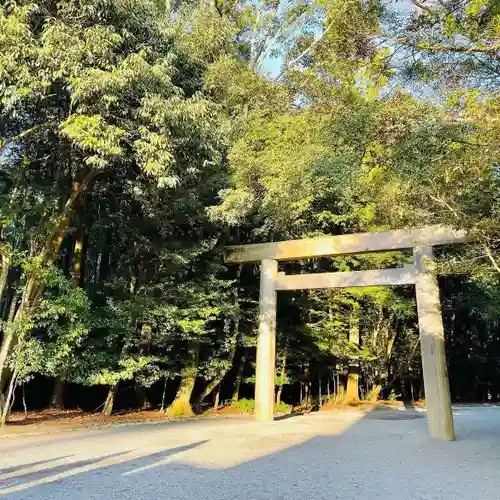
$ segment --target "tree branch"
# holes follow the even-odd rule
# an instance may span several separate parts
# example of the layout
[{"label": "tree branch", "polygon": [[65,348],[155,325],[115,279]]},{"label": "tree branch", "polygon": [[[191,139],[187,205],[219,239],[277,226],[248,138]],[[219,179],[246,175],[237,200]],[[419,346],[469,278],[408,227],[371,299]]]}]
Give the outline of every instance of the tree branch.
[{"label": "tree branch", "polygon": [[[492,264],[493,268],[500,274],[500,266],[494,257],[489,246],[485,243],[483,243],[483,247],[486,255]],[[445,206],[457,219],[461,217],[456,210],[444,200],[442,198],[438,198],[430,195],[430,198],[440,204]],[[479,233],[483,240],[485,239],[485,235]]]},{"label": "tree branch", "polygon": [[59,248],[61,235],[65,231],[76,202],[81,194],[98,174],[98,170],[91,169],[80,183],[75,183],[74,188],[71,195],[68,199],[61,213],[58,217],[57,221],[41,253],[41,254],[46,262],[51,262],[54,258],[54,254],[56,254]]},{"label": "tree branch", "polygon": [[[250,65],[251,69],[253,69],[260,65],[259,61],[262,55],[265,51],[266,46],[269,40],[269,34],[267,34],[261,42],[259,47],[254,57],[250,59]],[[278,3],[277,3],[272,13],[272,17],[268,22],[272,24],[275,20],[277,15],[278,9]],[[270,43],[273,45],[278,36],[281,31],[282,27],[279,26],[276,31],[275,35]]]},{"label": "tree branch", "polygon": [[406,38],[401,38],[399,39],[387,39],[387,41],[400,45],[404,45],[410,47],[420,50],[431,52],[450,52],[470,54],[475,53],[491,54],[500,51],[500,43],[488,46],[461,46],[437,45],[433,45],[422,42],[413,43]]},{"label": "tree branch", "polygon": [[280,80],[287,70],[299,61],[315,47],[324,37],[328,32],[333,25],[334,21],[332,21],[323,32],[320,37],[316,39],[298,56],[288,63],[278,76],[276,79],[276,82]]},{"label": "tree branch", "polygon": [[412,3],[416,6],[423,10],[431,10],[431,7],[428,6],[424,4],[425,0],[419,1],[421,0],[411,0]]},{"label": "tree branch", "polygon": [[254,24],[253,30],[253,35],[250,42],[250,68],[253,68],[257,59],[256,55],[257,53],[256,44],[257,46],[257,38],[259,30],[258,30],[261,20],[261,15],[262,3],[263,2],[259,1],[257,7],[257,11]]},{"label": "tree branch", "polygon": [[445,207],[456,217],[454,218],[460,219],[460,215],[458,213],[446,200],[430,195],[430,198],[437,203],[444,206]]},{"label": "tree branch", "polygon": [[424,50],[432,52],[446,52],[469,53],[484,53],[488,54],[500,51],[500,44],[496,44],[494,45],[481,47],[477,46],[470,47],[460,46],[431,45],[420,43],[416,45],[416,49]]},{"label": "tree branch", "polygon": [[496,261],[488,245],[484,244],[483,247],[487,256],[491,262],[495,270],[499,273],[500,273],[500,266]]},{"label": "tree branch", "polygon": [[40,124],[35,125],[30,128],[25,130],[17,135],[7,139],[8,140],[2,141],[0,138],[0,152],[7,147],[18,140],[23,138],[37,131],[43,127],[52,125],[56,122],[48,122]]}]

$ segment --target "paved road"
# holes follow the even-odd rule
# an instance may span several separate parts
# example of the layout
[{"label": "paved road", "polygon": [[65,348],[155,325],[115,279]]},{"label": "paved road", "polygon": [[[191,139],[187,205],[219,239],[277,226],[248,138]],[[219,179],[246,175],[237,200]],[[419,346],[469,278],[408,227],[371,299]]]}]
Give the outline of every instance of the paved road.
[{"label": "paved road", "polygon": [[202,420],[172,423],[168,422],[119,426],[101,430],[8,438],[0,436],[0,496],[14,500],[129,500],[156,499],[189,500],[234,500],[240,498],[248,500],[361,499],[426,499],[497,500],[500,496],[500,407],[467,407],[454,410],[458,440],[452,443],[432,442],[428,439],[424,415],[413,411],[378,410],[366,415],[353,412],[333,412],[294,417],[265,425],[241,418]]}]

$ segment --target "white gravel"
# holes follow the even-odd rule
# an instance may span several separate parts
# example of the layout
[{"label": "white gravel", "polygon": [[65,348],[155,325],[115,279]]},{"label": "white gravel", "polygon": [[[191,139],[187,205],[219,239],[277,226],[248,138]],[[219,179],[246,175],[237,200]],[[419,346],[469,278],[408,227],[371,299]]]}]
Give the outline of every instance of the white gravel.
[{"label": "white gravel", "polygon": [[365,415],[355,412],[327,412],[295,417],[267,424],[259,424],[244,418],[215,419],[173,423],[148,423],[114,427],[102,430],[5,438],[0,438],[0,495],[14,500],[114,500],[170,499],[174,500],[271,499],[275,500],[330,499],[425,499],[496,500],[500,498],[500,406],[455,408],[457,442],[433,442],[428,439],[425,417],[417,412],[380,409]]}]

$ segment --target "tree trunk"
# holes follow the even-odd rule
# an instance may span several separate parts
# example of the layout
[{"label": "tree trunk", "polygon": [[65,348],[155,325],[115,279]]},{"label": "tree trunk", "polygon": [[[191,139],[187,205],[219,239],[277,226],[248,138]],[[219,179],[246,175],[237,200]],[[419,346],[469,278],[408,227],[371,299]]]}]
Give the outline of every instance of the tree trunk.
[{"label": "tree trunk", "polygon": [[134,385],[134,389],[136,397],[137,402],[137,406],[139,410],[146,410],[150,408],[151,406],[148,400],[147,395],[146,389],[139,382],[135,381]]},{"label": "tree trunk", "polygon": [[278,386],[276,397],[276,404],[279,405],[281,403],[282,387],[283,386]]},{"label": "tree trunk", "polygon": [[219,408],[220,396],[220,385],[218,385],[215,393],[214,404],[213,408],[216,410]]},{"label": "tree trunk", "polygon": [[105,238],[104,239],[99,261],[98,278],[98,283],[102,283],[106,281],[110,271],[110,255],[113,242],[113,229],[108,229],[105,234]]},{"label": "tree trunk", "polygon": [[343,379],[342,382],[339,375],[337,375],[336,380],[336,387],[335,402],[338,404],[343,403],[345,402],[346,394],[346,387]]},{"label": "tree trunk", "polygon": [[349,365],[349,371],[347,383],[347,388],[345,401],[349,404],[355,404],[359,403],[359,374],[358,367],[354,365]]},{"label": "tree trunk", "polygon": [[14,402],[14,393],[17,383],[17,375],[18,373],[16,368],[11,378],[4,401],[4,403],[2,406],[0,414],[0,427],[4,426],[7,420],[9,414]]},{"label": "tree trunk", "polygon": [[2,265],[0,273],[0,300],[2,299],[4,291],[6,287],[7,282],[10,268],[10,257],[6,255],[2,255]]},{"label": "tree trunk", "polygon": [[394,316],[393,314],[379,326],[379,330],[382,334],[385,343],[385,350],[384,354],[383,365],[380,372],[377,376],[374,385],[368,394],[367,399],[373,402],[378,400],[381,392],[388,381],[391,357],[397,331],[396,329],[392,335],[390,332],[390,327]]},{"label": "tree trunk", "polygon": [[81,285],[81,276],[83,265],[82,266],[84,254],[83,250],[84,232],[83,228],[80,228],[75,241],[73,252],[73,259],[71,273],[73,285],[77,287]]},{"label": "tree trunk", "polygon": [[25,384],[23,381],[22,388],[22,400],[24,412],[24,419],[26,420],[28,416],[28,410],[26,402],[25,388]]},{"label": "tree trunk", "polygon": [[307,407],[309,405],[310,397],[310,390],[309,371],[309,367],[307,363],[304,367],[303,371],[304,385],[304,400]]},{"label": "tree trunk", "polygon": [[381,384],[379,383],[375,383],[368,393],[367,395],[367,399],[372,402],[373,402],[377,401],[383,388]]},{"label": "tree trunk", "polygon": [[[152,331],[151,325],[145,322],[143,322],[140,327],[140,343],[138,351],[140,356],[141,356],[150,351]],[[134,382],[134,389],[136,396],[138,407],[141,410],[148,410],[151,406],[147,398],[146,388],[140,384],[136,379]],[[134,289],[131,289],[131,295],[135,294],[135,286]],[[138,282],[135,280],[135,284]]]},{"label": "tree trunk", "polygon": [[165,409],[165,401],[167,385],[168,378],[165,376],[164,386],[162,395],[162,399],[160,411],[162,411],[162,413]]},{"label": "tree trunk", "polygon": [[168,409],[167,412],[168,416],[173,417],[180,417],[193,416],[194,414],[191,406],[190,401],[196,378],[196,372],[189,370],[184,370],[182,377],[175,399]]},{"label": "tree trunk", "polygon": [[318,392],[319,397],[319,401],[318,403],[320,408],[322,404],[322,383],[321,378],[320,376],[318,381],[319,385]]},{"label": "tree trunk", "polygon": [[246,362],[246,348],[244,350],[239,363],[235,383],[235,387],[232,398],[233,404],[239,400],[239,394],[243,378]]},{"label": "tree trunk", "polygon": [[[357,358],[351,360],[348,369],[348,375],[346,397],[346,403],[351,404],[355,404],[359,403],[359,363]],[[355,304],[351,313],[349,333],[349,342],[359,348],[360,337],[359,333],[359,304]]]},{"label": "tree trunk", "polygon": [[64,378],[60,375],[56,377],[51,398],[50,403],[50,408],[55,409],[64,409],[64,402],[65,382]]},{"label": "tree trunk", "polygon": [[286,375],[286,370],[287,354],[285,350],[282,357],[282,361],[280,369],[279,380],[276,397],[276,404],[280,404],[282,391]]},{"label": "tree trunk", "polygon": [[203,391],[198,401],[201,403],[218,387],[219,387],[224,377],[227,372],[225,372],[222,376],[215,379],[210,382],[207,385]]},{"label": "tree trunk", "polygon": [[194,387],[198,370],[199,358],[200,344],[196,342],[191,345],[189,354],[190,358],[187,363],[181,375],[181,381],[175,398],[167,411],[168,416],[173,418],[180,417],[193,416],[194,414],[190,402],[191,397]]},{"label": "tree trunk", "polygon": [[8,367],[6,361],[15,346],[17,342],[17,336],[14,335],[14,331],[15,325],[13,324],[16,316],[17,307],[19,299],[19,294],[15,294],[11,302],[5,328],[0,351],[0,413],[5,400],[4,392],[7,386],[7,384],[12,374],[10,367]]},{"label": "tree trunk", "polygon": [[107,397],[103,407],[102,414],[106,416],[111,416],[113,412],[114,402],[115,404],[115,399],[118,387],[118,382],[116,382],[109,387],[109,389]]}]

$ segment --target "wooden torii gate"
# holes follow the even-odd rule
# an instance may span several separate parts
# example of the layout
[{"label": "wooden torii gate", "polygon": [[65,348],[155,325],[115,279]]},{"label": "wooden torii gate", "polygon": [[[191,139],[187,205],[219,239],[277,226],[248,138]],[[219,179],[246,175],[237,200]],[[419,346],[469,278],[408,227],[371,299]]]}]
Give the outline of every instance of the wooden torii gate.
[{"label": "wooden torii gate", "polygon": [[[463,243],[471,241],[465,233],[441,226],[429,226],[421,228],[354,234],[277,242],[225,247],[225,263],[261,263],[259,330],[257,347],[255,398],[255,418],[260,421],[272,421],[274,408],[276,315],[277,291],[304,289],[316,289],[379,286],[415,285],[429,433],[431,438],[443,440],[454,440],[455,436],[446,361],[443,325],[438,284],[433,263],[433,246]],[[278,261],[300,260],[321,257],[388,251],[413,250],[413,265],[407,265],[401,268],[363,271],[313,274],[287,275],[278,272]]]}]

